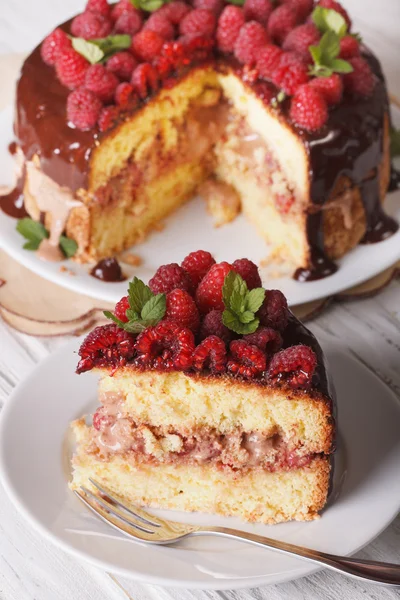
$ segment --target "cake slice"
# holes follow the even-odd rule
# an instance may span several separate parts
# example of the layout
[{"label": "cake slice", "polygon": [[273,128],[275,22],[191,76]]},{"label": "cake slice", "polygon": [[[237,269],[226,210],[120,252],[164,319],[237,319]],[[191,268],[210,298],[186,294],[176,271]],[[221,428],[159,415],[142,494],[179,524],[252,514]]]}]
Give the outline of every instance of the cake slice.
[{"label": "cake slice", "polygon": [[83,417],[72,424],[78,445],[73,460],[72,488],[90,485],[89,478],[98,480],[127,501],[153,507],[212,513],[271,524],[291,520],[310,520],[318,517],[327,500],[331,476],[335,427],[332,391],[329,387],[321,349],[313,335],[291,314],[280,291],[262,289],[257,267],[247,259],[217,264],[208,252],[198,251],[187,256],[181,266],[174,264],[160,267],[147,286],[135,278],[129,287],[129,295],[117,303],[114,314],[106,313],[115,323],[96,328],[86,337],[79,351],[78,373],[93,370],[99,377],[99,405],[91,420]]}]

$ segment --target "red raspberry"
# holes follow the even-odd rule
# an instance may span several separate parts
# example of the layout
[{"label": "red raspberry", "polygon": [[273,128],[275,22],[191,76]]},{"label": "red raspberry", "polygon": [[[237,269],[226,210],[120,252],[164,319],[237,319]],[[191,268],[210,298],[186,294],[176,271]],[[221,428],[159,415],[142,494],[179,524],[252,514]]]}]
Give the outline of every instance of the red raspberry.
[{"label": "red raspberry", "polygon": [[349,32],[351,28],[351,21],[347,12],[340,3],[335,0],[319,0],[318,5],[323,7],[326,8],[334,10],[340,14],[342,15],[346,22],[348,27]]},{"label": "red raspberry", "polygon": [[88,0],[85,8],[85,12],[89,11],[90,12],[96,12],[101,14],[106,17],[109,17],[111,8],[107,0]]},{"label": "red raspberry", "polygon": [[224,372],[227,359],[226,347],[224,341],[215,335],[213,335],[204,339],[195,349],[193,356],[193,366],[197,371],[202,371],[208,368],[212,373],[220,373]]},{"label": "red raspberry", "polygon": [[87,69],[84,83],[85,87],[96,94],[104,103],[108,103],[113,100],[114,94],[119,82],[117,77],[113,73],[108,70],[101,64],[93,64]]},{"label": "red raspberry", "polygon": [[186,49],[182,41],[171,41],[164,43],[161,52],[161,56],[169,61],[171,68],[177,68],[186,62]]},{"label": "red raspberry", "polygon": [[304,22],[308,16],[312,12],[314,5],[314,0],[283,0],[282,3],[287,4],[296,12],[298,22]]},{"label": "red raspberry", "polygon": [[268,377],[272,382],[277,383],[285,382],[293,388],[306,388],[310,385],[317,363],[316,355],[310,347],[303,345],[297,345],[285,349],[274,355],[268,369]]},{"label": "red raspberry", "polygon": [[163,265],[159,267],[154,275],[150,280],[148,284],[152,292],[156,294],[161,293],[168,293],[176,289],[180,289],[190,293],[192,284],[189,275],[176,263],[170,263],[172,264]]},{"label": "red raspberry", "polygon": [[134,91],[133,87],[130,83],[124,82],[119,84],[116,90],[114,98],[116,104],[122,108],[127,107],[130,101],[134,96]]},{"label": "red raspberry", "polygon": [[116,305],[114,311],[115,316],[121,321],[124,322],[128,322],[129,319],[128,319],[126,315],[126,311],[130,308],[128,296],[124,296]]},{"label": "red raspberry", "polygon": [[293,95],[299,87],[306,83],[309,79],[308,70],[306,66],[302,64],[292,64],[284,65],[280,64],[273,72],[272,77],[272,81],[288,95]]},{"label": "red raspberry", "polygon": [[279,47],[272,44],[268,44],[259,50],[258,55],[256,66],[259,73],[263,78],[268,79],[272,79],[272,74],[279,64],[279,62],[283,53]]},{"label": "red raspberry", "polygon": [[194,9],[185,16],[180,23],[179,27],[181,35],[187,35],[200,34],[206,36],[213,36],[217,22],[215,15],[210,11],[202,9]]},{"label": "red raspberry", "polygon": [[282,44],[285,38],[296,25],[297,23],[297,17],[296,12],[289,4],[284,4],[275,9],[271,15],[268,24],[268,31],[269,35],[273,41],[279,44]]},{"label": "red raspberry", "polygon": [[254,20],[259,22],[265,26],[273,10],[273,3],[269,0],[246,0],[244,4],[243,10],[246,21]]},{"label": "red raspberry", "polygon": [[97,411],[93,414],[92,421],[93,426],[97,431],[102,431],[107,428],[112,426],[116,420],[116,416],[108,414],[104,414],[105,412],[105,407],[103,406],[96,410]]},{"label": "red raspberry", "polygon": [[334,105],[340,103],[343,93],[343,83],[341,77],[336,73],[334,73],[328,77],[319,77],[311,80],[309,83],[310,86],[319,91],[319,92],[325,99],[328,105]]},{"label": "red raspberry", "polygon": [[309,131],[315,131],[321,128],[326,122],[328,118],[328,109],[326,101],[320,93],[312,87],[308,85],[303,85],[297,90],[292,99],[290,109],[290,116],[293,122],[299,126]]},{"label": "red raspberry", "polygon": [[168,302],[164,319],[173,321],[177,323],[181,326],[190,329],[195,333],[199,330],[200,322],[199,313],[195,301],[189,293],[181,289],[175,289],[167,294],[166,302]]},{"label": "red raspberry", "polygon": [[291,52],[283,52],[278,66],[298,65],[303,66],[308,66],[308,60],[303,57],[295,52],[289,51]]},{"label": "red raspberry", "polygon": [[164,42],[163,38],[158,34],[150,30],[142,30],[133,37],[131,48],[136,56],[143,61],[150,61],[159,55]]},{"label": "red raspberry", "polygon": [[117,367],[125,365],[127,361],[133,358],[135,351],[134,347],[135,337],[125,331],[114,324],[111,324],[97,327],[87,336],[80,347],[78,354],[81,358],[75,371],[79,374],[89,370],[95,367]]},{"label": "red raspberry", "polygon": [[223,262],[213,265],[205,276],[201,281],[196,292],[196,302],[201,313],[206,313],[214,309],[221,310],[225,308],[222,297],[222,290],[226,275],[232,270],[232,266],[226,262]]},{"label": "red raspberry", "polygon": [[356,38],[349,35],[343,37],[340,41],[340,52],[339,56],[343,59],[347,59],[355,57],[355,56],[359,56],[360,52],[360,48],[359,43]]},{"label": "red raspberry", "polygon": [[218,48],[223,52],[233,52],[235,43],[241,28],[245,22],[245,18],[242,9],[237,6],[229,5],[224,8],[219,19],[216,36]]},{"label": "red raspberry", "polygon": [[356,57],[349,59],[349,61],[353,68],[353,72],[344,75],[344,83],[346,90],[358,95],[365,96],[370,96],[372,93],[375,86],[375,78],[369,65],[362,57]]},{"label": "red raspberry", "polygon": [[107,70],[113,73],[120,79],[124,81],[129,81],[132,75],[133,71],[137,65],[137,61],[130,52],[124,51],[120,51],[115,54],[107,60],[106,66]]},{"label": "red raspberry", "polygon": [[[215,39],[211,37],[203,35],[189,35],[187,36],[182,36],[180,39],[181,43],[183,44],[186,61],[203,60],[210,56],[212,50],[215,44]],[[185,64],[185,58],[184,61]]]},{"label": "red raspberry", "polygon": [[221,13],[224,7],[224,0],[194,0],[193,3],[194,8],[208,10],[213,13],[218,17]]},{"label": "red raspberry", "polygon": [[175,0],[164,5],[159,9],[158,8],[157,14],[160,14],[170,20],[173,25],[178,25],[184,17],[191,9],[189,5],[182,1],[178,0]]},{"label": "red raspberry", "polygon": [[263,304],[257,314],[260,320],[261,324],[267,327],[270,327],[279,331],[283,331],[287,324],[289,316],[289,312],[286,298],[285,297],[280,290],[267,290]]},{"label": "red raspberry", "polygon": [[141,99],[145,99],[151,92],[157,91],[158,87],[158,77],[157,72],[153,66],[148,63],[142,63],[136,67],[132,75],[131,84]]},{"label": "red raspberry", "polygon": [[66,33],[59,28],[57,28],[50,34],[45,38],[42,44],[41,49],[41,56],[44,62],[49,65],[53,66],[60,55],[64,50],[71,48],[71,42]]},{"label": "red raspberry", "polygon": [[195,347],[193,332],[188,329],[182,327],[176,323],[168,321],[162,321],[154,327],[150,327],[143,331],[138,337],[136,343],[136,350],[138,354],[137,360],[138,364],[148,367],[169,370],[173,369],[184,370],[191,369],[193,352]]},{"label": "red raspberry", "polygon": [[99,98],[92,92],[82,87],[70,93],[67,99],[67,119],[78,129],[84,131],[94,128],[98,119],[102,108],[102,104]]},{"label": "red raspberry", "polygon": [[244,258],[235,260],[232,265],[233,270],[237,273],[243,278],[247,285],[249,290],[259,287],[262,285],[257,265],[248,259]]},{"label": "red raspberry", "polygon": [[258,54],[261,48],[266,45],[269,41],[267,34],[263,26],[256,21],[249,21],[242,26],[234,46],[234,53],[237,59],[243,64],[252,64],[257,60]]},{"label": "red raspberry", "polygon": [[248,343],[258,347],[259,348],[268,355],[274,354],[276,352],[281,348],[282,344],[282,337],[278,331],[274,329],[265,327],[260,327],[256,332],[244,336],[243,339]]},{"label": "red raspberry", "polygon": [[171,60],[165,56],[161,55],[154,59],[152,64],[156,71],[160,79],[163,80],[168,77],[173,70],[174,66]]},{"label": "red raspberry", "polygon": [[115,30],[117,33],[133,35],[140,31],[142,27],[143,21],[142,17],[139,11],[133,10],[135,11],[124,12],[120,15],[115,24]]},{"label": "red raspberry", "polygon": [[116,124],[119,114],[117,106],[105,106],[101,111],[98,121],[99,130],[102,132],[105,132]]},{"label": "red raspberry", "polygon": [[227,345],[233,339],[234,333],[223,324],[222,317],[222,311],[212,310],[205,315],[201,324],[200,333],[200,339],[204,339],[210,336],[216,336],[222,339]]},{"label": "red raspberry", "polygon": [[71,24],[71,34],[76,37],[81,37],[87,40],[106,37],[111,33],[112,27],[111,21],[101,14],[96,12],[84,12],[74,18]]},{"label": "red raspberry", "polygon": [[261,374],[266,368],[266,355],[256,346],[250,344],[243,340],[234,340],[230,345],[230,355],[227,364],[227,370],[234,374],[237,374],[247,378],[253,378],[256,376]]},{"label": "red raspberry", "polygon": [[193,289],[197,289],[198,285],[209,270],[216,261],[209,252],[203,250],[199,250],[189,254],[181,263],[182,268],[189,274],[193,285]]},{"label": "red raspberry", "polygon": [[293,51],[304,56],[305,59],[310,59],[309,47],[312,45],[318,45],[321,36],[319,31],[313,23],[305,23],[305,24],[295,27],[286,37],[283,44],[283,49],[287,51]]},{"label": "red raspberry", "polygon": [[61,53],[56,62],[56,74],[61,83],[70,89],[73,89],[83,85],[86,72],[89,66],[89,62],[72,48],[67,48]]},{"label": "red raspberry", "polygon": [[153,31],[160,35],[164,40],[172,40],[175,36],[175,32],[174,27],[171,22],[164,16],[156,12],[152,14],[144,25],[144,29],[148,29]]},{"label": "red raspberry", "polygon": [[111,17],[115,23],[121,15],[127,12],[130,13],[136,12],[140,14],[142,13],[134,7],[130,0],[121,0],[112,6]]}]

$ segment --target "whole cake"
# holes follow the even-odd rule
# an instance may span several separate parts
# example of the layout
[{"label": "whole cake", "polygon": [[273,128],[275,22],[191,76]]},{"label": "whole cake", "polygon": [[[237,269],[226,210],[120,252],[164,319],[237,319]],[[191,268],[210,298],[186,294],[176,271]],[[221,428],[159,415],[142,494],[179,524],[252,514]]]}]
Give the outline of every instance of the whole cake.
[{"label": "whole cake", "polygon": [[72,488],[91,487],[90,478],[102,483],[123,499],[143,505],[179,510],[208,512],[271,524],[291,520],[309,520],[317,518],[327,499],[330,486],[335,430],[333,391],[329,385],[321,348],[312,334],[289,312],[285,298],[279,290],[263,290],[257,266],[247,259],[236,260],[232,265],[225,262],[217,264],[208,252],[198,250],[185,258],[181,265],[171,264],[160,267],[147,286],[136,278],[130,283],[128,295],[118,302],[113,313],[106,314],[114,323],[96,328],[86,337],[79,350],[78,374],[91,370],[100,376],[99,393],[100,406],[89,421],[84,417],[72,423],[77,443],[73,464]]},{"label": "whole cake", "polygon": [[[358,244],[382,240],[398,228],[381,210],[390,177],[389,120],[386,86],[378,62],[352,30],[346,10],[335,0],[279,0],[245,0],[243,7],[216,0],[171,1],[123,0],[112,6],[104,0],[89,0],[84,12],[53,31],[25,61],[17,87],[15,128],[20,168],[19,189],[2,202],[3,209],[22,214],[24,210],[50,232],[39,248],[42,258],[57,258],[58,241],[63,233],[76,242],[75,258],[86,263],[114,255],[139,241],[164,218],[200,190],[218,226],[232,219],[242,210],[272,248],[274,257],[286,263],[299,279],[311,279],[330,274],[337,268],[333,261]],[[23,193],[24,209],[13,204]]]}]

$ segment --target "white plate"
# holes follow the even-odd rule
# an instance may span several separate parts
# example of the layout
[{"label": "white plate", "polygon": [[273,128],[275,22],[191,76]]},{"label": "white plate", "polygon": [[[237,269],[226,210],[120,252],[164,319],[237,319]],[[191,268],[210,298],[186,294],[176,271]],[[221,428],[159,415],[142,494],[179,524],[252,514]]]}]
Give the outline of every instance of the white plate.
[{"label": "white plate", "polygon": [[[228,589],[253,587],[295,579],[318,570],[310,563],[234,541],[210,538],[195,538],[178,547],[146,546],[120,535],[89,512],[67,487],[71,443],[66,434],[70,421],[91,409],[96,395],[96,377],[75,375],[77,341],[75,340],[49,357],[18,387],[2,412],[0,422],[0,470],[4,485],[12,500],[29,522],[47,538],[65,550],[102,568],[147,583],[205,589]],[[246,525],[237,520],[205,515],[156,511],[173,519],[204,524],[209,523],[237,527],[290,542],[341,555],[353,553],[377,536],[395,518],[400,506],[400,482],[398,466],[400,462],[400,405],[387,387],[362,365],[346,354],[337,354],[332,347],[326,346],[339,398],[339,425],[342,441],[342,449],[337,466],[335,499],[319,520],[309,523],[296,522],[274,526]]]},{"label": "white plate", "polygon": [[[135,247],[135,251],[143,260],[143,265],[133,273],[147,282],[161,263],[180,262],[189,252],[202,248],[210,251],[218,261],[224,260],[231,261],[244,256],[259,264],[269,252],[265,243],[243,216],[220,228],[214,228],[211,217],[206,213],[204,202],[199,198],[195,198],[168,218],[164,230],[153,234],[143,243]],[[360,245],[338,261],[340,267],[334,275],[318,281],[301,283],[289,277],[268,279],[267,273],[262,273],[264,286],[281,289],[292,306],[332,295],[369,279],[392,265],[400,259],[400,230],[387,240],[378,244]],[[90,276],[88,267],[68,261],[64,263],[76,276],[60,271],[60,264],[44,262],[32,252],[23,249],[23,239],[15,230],[16,221],[0,211],[0,247],[22,264],[39,275],[62,286],[94,298],[113,303],[117,302],[126,292],[127,283],[105,283]],[[12,183],[10,178],[13,171],[13,160],[7,151],[7,140],[12,140],[12,112],[11,107],[0,113],[0,184]],[[400,190],[389,195],[384,209],[400,222]],[[400,111],[392,111],[398,116],[400,121]],[[129,275],[133,272],[128,268],[125,272]]]}]

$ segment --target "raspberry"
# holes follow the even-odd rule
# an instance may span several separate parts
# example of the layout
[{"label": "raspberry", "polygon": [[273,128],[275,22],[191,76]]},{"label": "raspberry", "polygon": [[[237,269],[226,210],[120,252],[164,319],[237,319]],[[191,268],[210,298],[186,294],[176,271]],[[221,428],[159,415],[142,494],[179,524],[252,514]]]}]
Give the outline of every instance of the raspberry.
[{"label": "raspberry", "polygon": [[319,77],[311,80],[309,83],[310,86],[319,91],[319,92],[325,99],[328,105],[334,105],[340,103],[342,98],[343,90],[343,83],[341,77],[336,73],[334,73],[328,77]]},{"label": "raspberry", "polygon": [[172,24],[166,17],[161,14],[157,13],[153,13],[149,18],[145,24],[144,29],[148,29],[153,31],[157,33],[165,40],[171,40],[174,38],[175,34],[174,26]]},{"label": "raspberry", "polygon": [[102,109],[99,116],[98,121],[99,130],[103,133],[115,125],[119,114],[117,106],[107,106]]},{"label": "raspberry", "polygon": [[222,297],[222,289],[226,275],[232,270],[232,266],[226,262],[223,262],[213,265],[205,276],[201,281],[196,292],[196,302],[201,313],[207,313],[213,309],[222,310],[225,308]]},{"label": "raspberry", "polygon": [[300,63],[296,64],[295,63],[284,65],[281,61],[277,68],[272,72],[272,81],[286,93],[289,95],[293,95],[299,87],[306,83],[309,79],[308,70],[306,66]]},{"label": "raspberry", "polygon": [[134,92],[133,86],[126,82],[122,82],[124,83],[119,84],[116,90],[114,98],[116,104],[122,108],[124,108],[128,106],[130,100],[132,99]]},{"label": "raspberry", "polygon": [[314,0],[283,0],[283,3],[288,4],[296,13],[297,18],[298,22],[304,22],[313,9],[314,5]]},{"label": "raspberry", "polygon": [[93,415],[92,422],[93,426],[96,430],[101,431],[108,427],[112,426],[115,422],[116,418],[114,415],[104,414],[105,409],[103,406],[96,410],[96,411]]},{"label": "raspberry", "polygon": [[274,42],[281,44],[292,29],[296,26],[297,20],[296,12],[289,4],[283,4],[273,11],[268,22],[268,31],[269,35]]},{"label": "raspberry", "polygon": [[189,254],[181,263],[182,268],[189,274],[193,285],[193,289],[197,288],[200,282],[215,262],[215,260],[209,252],[203,250],[199,250]]},{"label": "raspberry", "polygon": [[206,36],[213,36],[217,23],[215,15],[210,11],[202,9],[194,9],[185,16],[180,23],[179,27],[181,35],[187,35],[200,34]]},{"label": "raspberry", "polygon": [[71,32],[74,37],[81,37],[87,40],[106,37],[111,33],[112,27],[111,21],[101,14],[96,12],[84,12],[74,18],[71,24]]},{"label": "raspberry", "polygon": [[372,94],[375,84],[375,78],[368,63],[362,57],[356,57],[349,59],[349,61],[353,68],[353,72],[344,75],[344,83],[346,90],[358,95],[365,96],[369,96]]},{"label": "raspberry", "polygon": [[196,370],[201,371],[205,370],[207,368],[214,373],[222,373],[225,369],[227,357],[226,349],[224,341],[215,335],[213,335],[204,339],[195,349],[193,356],[193,366]]},{"label": "raspberry", "polygon": [[288,52],[283,52],[280,59],[279,64],[278,66],[284,67],[282,66],[297,65],[308,66],[308,60],[303,57],[299,54],[295,52],[290,51]]},{"label": "raspberry", "polygon": [[142,27],[143,21],[140,12],[135,10],[134,11],[124,12],[119,16],[115,24],[115,31],[118,33],[133,35],[140,31]]},{"label": "raspberry", "polygon": [[187,35],[180,38],[181,43],[183,44],[185,57],[184,62],[185,60],[190,62],[196,60],[203,60],[209,57],[213,48],[215,44],[215,39],[211,37],[204,35]]},{"label": "raspberry", "polygon": [[174,66],[171,61],[166,56],[160,55],[153,60],[153,65],[160,79],[163,80],[168,77],[173,70]]},{"label": "raspberry", "polygon": [[242,26],[234,46],[234,53],[237,59],[243,64],[250,64],[256,61],[259,50],[269,42],[267,34],[263,26],[256,21],[249,21]]},{"label": "raspberry", "polygon": [[140,365],[149,367],[169,370],[171,369],[188,370],[192,365],[192,357],[195,345],[193,333],[188,329],[182,327],[176,323],[168,321],[162,321],[154,327],[150,327],[143,331],[138,337],[135,346],[138,354],[137,361]]},{"label": "raspberry", "polygon": [[191,281],[189,276],[177,263],[170,263],[172,264],[163,265],[158,268],[152,279],[151,278],[148,285],[153,293],[168,293],[176,289],[180,289],[190,293],[191,289]]},{"label": "raspberry", "polygon": [[309,47],[312,45],[318,45],[321,36],[319,31],[313,23],[307,23],[296,27],[288,34],[283,43],[283,49],[287,51],[293,51],[303,56],[308,60],[310,57]]},{"label": "raspberry", "polygon": [[131,77],[133,71],[137,65],[137,62],[131,53],[126,51],[120,51],[115,54],[107,60],[106,66],[107,70],[113,73],[120,79],[124,81],[129,81]]},{"label": "raspberry", "polygon": [[114,311],[115,316],[120,320],[124,322],[128,322],[128,319],[126,315],[126,311],[130,308],[128,297],[129,296],[124,296],[116,305]]},{"label": "raspberry", "polygon": [[266,25],[271,14],[273,10],[273,3],[269,0],[246,0],[244,4],[243,10],[246,21],[254,20],[259,22],[264,25]]},{"label": "raspberry", "polygon": [[95,367],[107,367],[111,366],[115,368],[125,365],[127,361],[133,358],[135,352],[134,345],[135,339],[132,335],[121,329],[114,324],[111,324],[97,327],[87,336],[80,347],[78,354],[81,358],[75,371],[79,374],[89,370]]},{"label": "raspberry", "polygon": [[289,316],[287,300],[280,290],[267,290],[263,304],[257,314],[262,325],[273,328],[279,331],[283,331],[287,324]]},{"label": "raspberry", "polygon": [[59,28],[57,28],[50,34],[45,38],[42,44],[41,49],[41,56],[44,62],[49,65],[55,65],[56,61],[62,52],[67,49],[71,47],[71,42],[66,33]]},{"label": "raspberry", "polygon": [[241,28],[245,22],[245,18],[242,9],[237,6],[229,5],[224,8],[219,19],[216,36],[218,48],[224,52],[233,52],[235,43]]},{"label": "raspberry", "polygon": [[93,128],[96,124],[102,108],[102,104],[99,98],[92,92],[84,88],[78,88],[78,89],[70,93],[67,99],[67,118],[77,129],[85,131]]},{"label": "raspberry", "polygon": [[315,131],[319,129],[326,123],[328,116],[328,109],[326,101],[322,95],[316,90],[308,85],[302,85],[296,92],[292,99],[290,109],[290,116],[293,122],[305,129],[309,131]]},{"label": "raspberry", "polygon": [[318,5],[323,7],[326,8],[334,10],[340,14],[342,15],[346,22],[348,27],[349,32],[351,28],[351,21],[347,12],[342,6],[340,3],[335,0],[319,0]]},{"label": "raspberry", "polygon": [[90,12],[96,12],[103,15],[103,16],[108,17],[110,14],[110,7],[107,0],[88,0],[85,8],[85,12],[89,11]]},{"label": "raspberry", "polygon": [[86,71],[84,84],[86,88],[95,93],[104,103],[108,103],[113,100],[114,94],[119,82],[117,77],[110,71],[100,64],[93,64]]},{"label": "raspberry", "polygon": [[295,197],[293,195],[289,194],[290,195],[282,194],[276,194],[274,197],[274,203],[278,211],[282,214],[286,214],[289,212],[295,201]]},{"label": "raspberry", "polygon": [[182,1],[178,0],[175,0],[162,6],[157,12],[157,14],[160,14],[170,20],[173,25],[178,25],[185,15],[191,10],[189,5]]},{"label": "raspberry", "polygon": [[276,383],[285,382],[293,388],[306,388],[310,385],[317,363],[316,355],[310,347],[303,345],[297,345],[282,350],[273,356],[269,366],[267,376],[271,381]]},{"label": "raspberry", "polygon": [[148,30],[142,30],[133,37],[131,48],[135,55],[143,61],[150,61],[160,54],[164,41],[162,37],[154,31]]},{"label": "raspberry", "polygon": [[230,345],[230,355],[227,364],[227,370],[234,374],[237,374],[247,378],[252,378],[266,370],[266,355],[256,346],[250,344],[243,340],[234,340]]},{"label": "raspberry", "polygon": [[201,9],[208,10],[213,13],[218,17],[221,13],[224,7],[224,0],[194,0],[193,5],[195,9]]},{"label": "raspberry", "polygon": [[222,319],[222,311],[212,310],[205,315],[201,324],[200,333],[200,339],[204,339],[210,336],[216,336],[222,339],[227,345],[233,339],[234,335],[232,331],[223,324]]},{"label": "raspberry", "polygon": [[70,89],[73,89],[83,85],[86,72],[89,66],[89,62],[72,48],[67,48],[61,53],[56,62],[56,74],[61,83]]},{"label": "raspberry", "polygon": [[259,50],[258,55],[256,66],[259,73],[263,78],[267,79],[271,79],[273,71],[276,69],[283,53],[279,47],[272,44],[268,44]]},{"label": "raspberry", "polygon": [[243,339],[248,343],[258,347],[259,348],[268,355],[276,353],[280,349],[282,345],[282,337],[278,331],[274,329],[266,327],[260,327],[256,332],[244,336]]},{"label": "raspberry", "polygon": [[131,80],[131,84],[133,88],[142,99],[146,98],[151,92],[155,92],[158,88],[158,77],[157,72],[153,66],[148,63],[143,63],[138,65],[133,72]]},{"label": "raspberry", "polygon": [[359,55],[360,51],[359,42],[353,36],[348,35],[343,37],[340,41],[340,52],[339,56],[343,59],[347,59],[352,58]]},{"label": "raspberry", "polygon": [[129,13],[136,12],[140,13],[132,4],[130,0],[120,0],[117,4],[113,5],[111,13],[111,17],[114,22],[116,22],[120,16],[124,13],[128,12]]},{"label": "raspberry", "polygon": [[257,265],[248,259],[244,258],[235,260],[232,265],[233,270],[241,276],[245,281],[247,285],[249,290],[254,288],[261,287],[261,279],[259,274]]},{"label": "raspberry", "polygon": [[195,301],[189,293],[181,289],[175,289],[168,293],[166,298],[167,306],[164,319],[176,322],[181,326],[190,329],[194,332],[198,331],[200,323],[199,313]]}]

